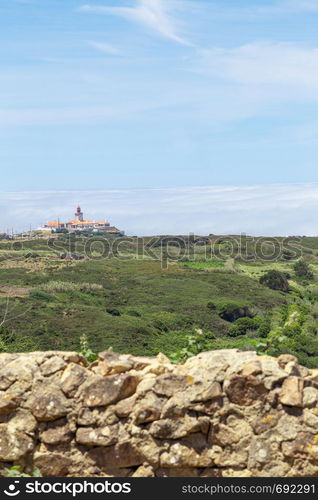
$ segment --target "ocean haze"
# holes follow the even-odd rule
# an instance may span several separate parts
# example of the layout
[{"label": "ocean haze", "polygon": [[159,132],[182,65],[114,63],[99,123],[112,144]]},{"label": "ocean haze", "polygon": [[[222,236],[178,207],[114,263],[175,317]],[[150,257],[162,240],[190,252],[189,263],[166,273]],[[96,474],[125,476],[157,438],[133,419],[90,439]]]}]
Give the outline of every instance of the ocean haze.
[{"label": "ocean haze", "polygon": [[318,183],[304,183],[300,184],[283,184],[232,186],[202,186],[171,188],[98,190],[2,192],[0,201],[1,219],[0,230],[24,231],[29,229],[30,225],[34,228],[49,220],[67,220],[73,217],[77,204],[81,205],[85,217],[99,220],[108,219],[113,225],[125,231],[127,235],[186,234],[192,233],[201,234],[239,234],[243,232],[253,235],[275,236],[300,235],[318,235],[318,230],[315,215],[318,198]]}]

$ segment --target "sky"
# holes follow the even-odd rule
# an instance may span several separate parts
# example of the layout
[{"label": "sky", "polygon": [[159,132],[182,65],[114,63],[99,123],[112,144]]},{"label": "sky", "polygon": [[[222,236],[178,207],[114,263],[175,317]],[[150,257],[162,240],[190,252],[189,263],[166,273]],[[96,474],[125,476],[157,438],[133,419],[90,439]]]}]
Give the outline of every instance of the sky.
[{"label": "sky", "polygon": [[[249,232],[253,234],[318,233],[313,214],[318,209],[318,30],[318,0],[91,0],[0,0],[0,208],[0,228],[35,226],[48,219],[72,216],[76,204],[81,203],[87,216],[106,217],[131,234],[197,232]],[[184,196],[191,202],[185,207]]]}]

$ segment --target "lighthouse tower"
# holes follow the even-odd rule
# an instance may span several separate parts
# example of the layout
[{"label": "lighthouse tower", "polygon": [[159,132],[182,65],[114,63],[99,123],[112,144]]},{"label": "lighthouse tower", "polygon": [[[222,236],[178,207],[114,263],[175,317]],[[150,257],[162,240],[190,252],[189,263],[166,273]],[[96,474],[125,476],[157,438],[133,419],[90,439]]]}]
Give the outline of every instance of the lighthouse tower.
[{"label": "lighthouse tower", "polygon": [[83,212],[81,211],[81,207],[78,205],[76,209],[75,217],[76,219],[77,220],[81,222],[83,221]]}]

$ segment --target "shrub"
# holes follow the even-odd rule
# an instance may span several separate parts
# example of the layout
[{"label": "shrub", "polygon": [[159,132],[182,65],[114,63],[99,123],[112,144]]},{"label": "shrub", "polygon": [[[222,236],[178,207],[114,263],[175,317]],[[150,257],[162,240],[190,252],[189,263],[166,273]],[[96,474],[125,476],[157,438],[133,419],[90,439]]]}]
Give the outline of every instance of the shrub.
[{"label": "shrub", "polygon": [[121,314],[119,310],[115,308],[108,308],[107,307],[106,312],[109,314],[113,316],[121,316]]},{"label": "shrub", "polygon": [[300,278],[313,279],[313,273],[310,268],[308,264],[304,259],[300,259],[293,266],[296,276]]},{"label": "shrub", "polygon": [[259,279],[260,284],[264,285],[270,288],[271,289],[280,291],[284,292],[288,292],[289,290],[289,285],[288,280],[285,274],[279,271],[273,270],[271,270],[267,272]]},{"label": "shrub", "polygon": [[228,302],[226,303],[221,305],[219,309],[219,316],[223,319],[230,322],[233,322],[240,318],[249,317],[253,317],[253,315],[248,306],[239,304],[234,302]]},{"label": "shrub", "polygon": [[217,308],[216,304],[214,302],[210,301],[207,304],[207,308],[211,310],[216,310]]},{"label": "shrub", "polygon": [[270,331],[271,329],[271,325],[272,315],[271,313],[267,313],[264,317],[260,318],[259,319],[259,326],[257,330],[258,333],[260,337],[266,337]]},{"label": "shrub", "polygon": [[259,328],[261,319],[258,317],[251,318],[249,317],[242,317],[244,318],[240,318],[233,323],[230,327],[228,332],[229,336],[234,337],[246,334],[248,330],[256,330]]},{"label": "shrub", "polygon": [[168,332],[170,330],[175,330],[182,329],[186,327],[191,326],[193,322],[191,318],[188,317],[181,314],[168,312],[163,310],[162,312],[154,313],[151,318],[153,326],[160,331],[164,332]]}]

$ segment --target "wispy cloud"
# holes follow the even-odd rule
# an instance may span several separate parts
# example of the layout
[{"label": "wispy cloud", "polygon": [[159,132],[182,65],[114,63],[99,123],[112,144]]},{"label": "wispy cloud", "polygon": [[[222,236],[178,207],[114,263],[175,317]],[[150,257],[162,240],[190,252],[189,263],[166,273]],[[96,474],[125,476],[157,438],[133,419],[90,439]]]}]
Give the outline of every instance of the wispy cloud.
[{"label": "wispy cloud", "polygon": [[212,2],[205,6],[206,14],[215,20],[222,20],[226,19],[237,20],[248,22],[253,22],[257,20],[263,21],[267,18],[305,13],[318,13],[318,5],[317,0],[277,0],[271,3],[256,2],[252,5],[229,5],[225,2]]},{"label": "wispy cloud", "polygon": [[68,218],[74,212],[74,207],[79,201],[87,217],[106,218],[129,234],[147,235],[154,234],[187,234],[191,232],[199,234],[238,234],[242,232],[255,235],[317,234],[317,225],[312,215],[318,208],[318,183],[284,184],[241,186],[215,186],[157,189],[86,191],[57,191],[1,193],[0,206],[2,217],[0,231],[12,226],[20,230],[28,228],[30,223],[34,226],[53,218]]},{"label": "wispy cloud", "polygon": [[205,50],[201,52],[201,61],[205,69],[212,74],[219,76],[238,83],[248,84],[285,85],[318,89],[318,49],[291,43],[275,43],[269,42],[259,43],[257,42],[230,49],[217,48],[209,50]]},{"label": "wispy cloud", "polygon": [[87,42],[89,46],[101,52],[111,55],[120,55],[121,53],[118,49],[110,45],[105,43],[92,41],[89,41]]},{"label": "wispy cloud", "polygon": [[174,41],[180,44],[187,45],[191,45],[190,42],[178,35],[177,22],[173,17],[172,12],[176,6],[179,7],[183,5],[182,0],[134,0],[135,5],[132,7],[117,7],[105,6],[83,5],[81,8],[82,11],[108,14],[118,16],[146,27],[156,33],[166,38]]}]

